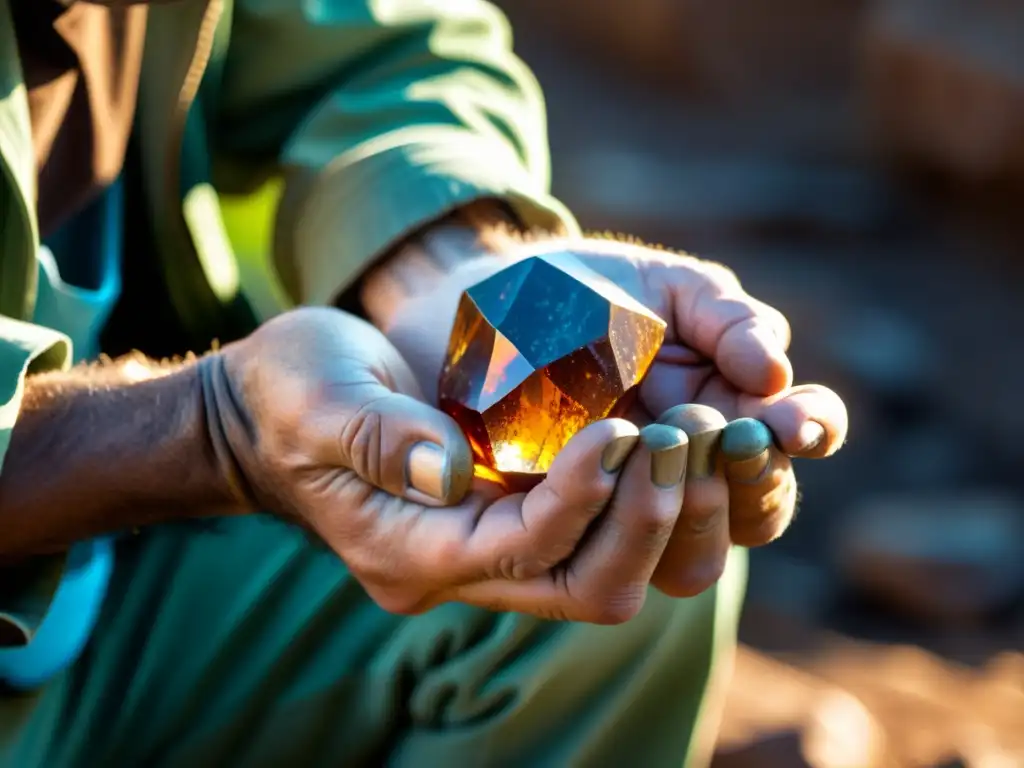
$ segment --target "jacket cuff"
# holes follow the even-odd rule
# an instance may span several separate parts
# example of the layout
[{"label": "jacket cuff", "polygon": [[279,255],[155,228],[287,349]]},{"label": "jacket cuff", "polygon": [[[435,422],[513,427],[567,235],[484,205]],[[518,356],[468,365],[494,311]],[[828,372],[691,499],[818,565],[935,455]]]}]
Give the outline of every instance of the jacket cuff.
[{"label": "jacket cuff", "polygon": [[[68,367],[71,357],[71,342],[66,336],[40,326],[0,316],[0,472],[10,443],[11,435],[19,413],[23,397],[26,376],[31,372]],[[0,568],[0,648],[27,645],[46,613],[59,584],[67,556],[62,554],[50,557],[37,558],[24,565]]]},{"label": "jacket cuff", "polygon": [[505,200],[527,228],[541,228],[576,236],[580,229],[568,209],[547,192],[546,184],[533,177],[510,145],[461,128],[445,126],[418,126],[390,133],[373,146],[364,145],[341,156],[305,179],[290,183],[279,213],[275,249],[283,284],[297,301],[307,304],[326,304],[355,282],[382,255],[426,225],[471,202],[489,198]]}]

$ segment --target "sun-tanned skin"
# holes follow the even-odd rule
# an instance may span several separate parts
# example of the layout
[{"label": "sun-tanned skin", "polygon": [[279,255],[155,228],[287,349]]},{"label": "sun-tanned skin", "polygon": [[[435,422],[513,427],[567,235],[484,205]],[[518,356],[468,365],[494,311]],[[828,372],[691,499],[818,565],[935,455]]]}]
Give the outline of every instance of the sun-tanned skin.
[{"label": "sun-tanned skin", "polygon": [[[797,494],[789,456],[829,456],[845,437],[845,412],[837,396],[820,386],[789,389],[792,375],[785,352],[790,330],[779,313],[744,294],[731,271],[690,257],[610,239],[511,238],[475,208],[453,231],[449,220],[372,273],[363,289],[368,312],[391,340],[361,321],[331,309],[303,309],[281,316],[246,339],[198,359],[158,365],[139,357],[30,378],[12,454],[0,483],[5,557],[48,551],[91,535],[187,517],[202,517],[268,509],[311,528],[341,556],[375,599],[388,610],[418,612],[450,600],[559,618],[615,623],[638,612],[648,580],[674,597],[697,594],[718,580],[731,545],[758,546],[779,536],[793,516]],[[615,280],[670,322],[665,348],[643,385],[633,421],[607,420],[574,437],[543,483],[528,494],[504,497],[483,482],[471,491],[448,484],[449,498],[433,499],[407,483],[410,450],[425,442],[445,449],[450,476],[469,477],[470,451],[455,422],[430,406],[456,300],[463,289],[521,256],[540,249],[575,251],[588,265]],[[689,456],[685,483],[654,484],[651,467],[674,461],[678,480]],[[40,452],[47,452],[61,469],[44,483],[32,471]],[[705,404],[723,414],[717,417],[668,410],[688,401]],[[715,466],[719,440],[698,439],[707,429],[724,431],[725,467]],[[470,255],[444,262],[455,241],[471,248]],[[607,450],[617,456],[613,473],[601,459]],[[67,502],[87,487],[86,504]],[[419,286],[401,298],[395,286]]]}]

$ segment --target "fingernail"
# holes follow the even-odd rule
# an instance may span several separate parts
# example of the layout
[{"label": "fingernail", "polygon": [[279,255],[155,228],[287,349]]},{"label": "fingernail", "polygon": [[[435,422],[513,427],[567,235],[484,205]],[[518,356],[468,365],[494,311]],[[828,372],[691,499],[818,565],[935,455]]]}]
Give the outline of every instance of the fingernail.
[{"label": "fingernail", "polygon": [[819,423],[811,421],[807,421],[799,428],[797,436],[797,443],[799,447],[796,453],[801,454],[809,452],[818,446],[825,437],[825,430]]},{"label": "fingernail", "polygon": [[722,453],[725,460],[725,474],[727,479],[734,482],[751,483],[760,480],[768,470],[771,462],[771,447],[773,440],[771,432],[766,425],[756,419],[742,418],[729,423],[723,431],[721,446]]},{"label": "fingernail", "polygon": [[608,473],[614,473],[619,471],[634,448],[639,438],[638,435],[622,435],[613,439],[605,448],[602,454],[601,464],[604,471]]},{"label": "fingernail", "polygon": [[640,431],[640,439],[650,453],[651,469],[651,480],[654,485],[664,488],[673,488],[682,482],[686,473],[689,441],[685,432],[672,426],[661,424],[651,424]]},{"label": "fingernail", "polygon": [[686,476],[691,479],[703,479],[711,476],[715,473],[721,437],[727,422],[720,412],[711,407],[697,404],[684,404],[668,410],[657,420],[664,424],[668,424],[684,431],[689,438],[689,457]]},{"label": "fingernail", "polygon": [[724,470],[727,481],[743,483],[753,483],[761,480],[770,469],[772,456],[771,451],[766,449],[762,454],[748,459],[737,461],[726,461]]},{"label": "fingernail", "polygon": [[450,465],[446,451],[441,446],[428,442],[421,442],[411,448],[407,457],[407,484],[413,489],[439,501],[444,501],[450,493],[451,477]]},{"label": "fingernail", "polygon": [[726,461],[733,462],[745,461],[759,456],[771,446],[773,440],[771,430],[762,422],[752,418],[741,418],[731,422],[723,429],[721,444],[721,450]]}]

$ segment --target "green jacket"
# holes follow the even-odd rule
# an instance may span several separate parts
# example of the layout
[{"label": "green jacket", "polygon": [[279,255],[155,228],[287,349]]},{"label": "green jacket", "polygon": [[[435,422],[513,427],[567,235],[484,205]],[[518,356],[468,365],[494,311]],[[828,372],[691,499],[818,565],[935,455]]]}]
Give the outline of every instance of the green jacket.
[{"label": "green jacket", "polygon": [[[528,224],[577,228],[567,210],[549,195],[549,166],[543,98],[530,72],[511,52],[510,30],[502,14],[481,0],[317,0],[183,0],[151,6],[135,127],[163,276],[183,323],[204,338],[231,336],[257,321],[269,311],[244,288],[221,202],[228,196],[246,196],[275,180],[283,191],[274,209],[273,263],[290,302],[323,304],[354,281],[377,256],[404,236],[459,205],[483,197],[504,197]],[[27,103],[7,0],[0,0],[0,463],[9,445],[27,374],[68,365],[73,358],[69,336],[32,322],[39,277],[34,161]],[[39,563],[50,578],[13,588],[0,570],[0,626],[29,638],[60,575],[60,564]]]}]

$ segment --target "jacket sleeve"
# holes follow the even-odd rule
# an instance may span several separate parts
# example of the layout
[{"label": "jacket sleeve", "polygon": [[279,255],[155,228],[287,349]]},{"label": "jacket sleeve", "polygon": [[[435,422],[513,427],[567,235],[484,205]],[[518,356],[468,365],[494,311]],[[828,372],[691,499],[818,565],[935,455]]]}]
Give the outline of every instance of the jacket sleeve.
[{"label": "jacket sleeve", "polygon": [[276,223],[275,258],[282,282],[293,298],[304,303],[326,303],[357,279],[374,259],[407,235],[465,203],[486,197],[506,200],[526,224],[574,233],[579,229],[566,208],[549,195],[549,163],[543,95],[529,69],[513,54],[509,24],[500,11],[484,1],[375,0],[237,0],[230,29],[231,39],[218,90],[214,151],[216,164],[238,187],[247,174],[279,173],[286,181]]},{"label": "jacket sleeve", "polygon": [[[71,344],[66,336],[46,328],[0,316],[0,472],[9,447],[11,435],[20,411],[26,376],[31,372],[67,367],[71,358]],[[0,568],[0,648],[24,645],[32,638],[42,619],[59,584],[65,557],[58,556],[34,559],[26,566]],[[0,525],[0,537],[4,531]]]}]

